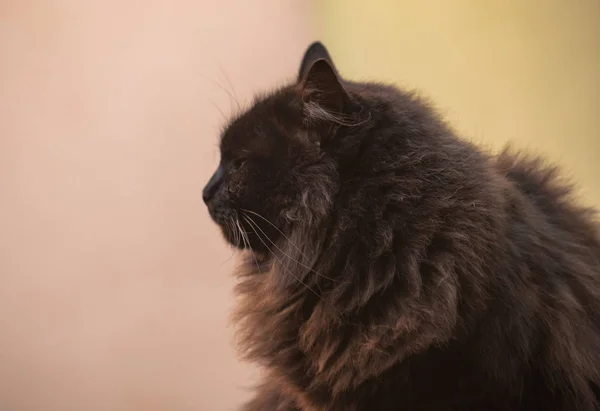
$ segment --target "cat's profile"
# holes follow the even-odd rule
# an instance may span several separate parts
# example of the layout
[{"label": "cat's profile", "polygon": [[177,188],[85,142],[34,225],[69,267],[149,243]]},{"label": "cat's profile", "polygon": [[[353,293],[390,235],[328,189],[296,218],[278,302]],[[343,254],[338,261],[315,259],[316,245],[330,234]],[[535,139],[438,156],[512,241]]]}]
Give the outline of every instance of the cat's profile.
[{"label": "cat's profile", "polygon": [[233,120],[222,132],[220,165],[203,192],[210,214],[229,242],[245,251],[246,259],[238,274],[236,321],[239,347],[246,358],[265,368],[264,381],[258,382],[255,397],[241,409],[247,411],[477,411],[540,410],[587,411],[600,410],[600,235],[592,211],[573,204],[568,187],[561,183],[556,170],[538,160],[509,151],[493,156],[458,138],[429,106],[413,94],[385,85],[345,81],[340,77],[323,45],[315,43],[307,50],[296,82],[257,99],[250,109]]}]

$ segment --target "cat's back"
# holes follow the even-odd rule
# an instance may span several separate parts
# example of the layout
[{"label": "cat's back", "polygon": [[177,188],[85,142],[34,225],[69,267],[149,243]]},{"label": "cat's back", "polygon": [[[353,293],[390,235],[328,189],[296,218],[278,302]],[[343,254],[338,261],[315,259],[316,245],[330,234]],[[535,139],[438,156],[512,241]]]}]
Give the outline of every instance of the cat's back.
[{"label": "cat's back", "polygon": [[[534,318],[530,331],[539,337],[538,353],[532,357],[538,374],[549,381],[561,381],[562,387],[572,387],[563,393],[568,398],[567,391],[577,392],[583,404],[587,402],[590,407],[595,396],[598,401],[600,376],[600,232],[595,210],[581,206],[577,201],[572,188],[564,178],[559,168],[548,165],[542,159],[521,154],[508,149],[497,155],[495,166],[508,182],[506,209],[509,221],[508,242],[510,246],[505,255],[504,270],[509,277],[507,293],[514,297],[511,314],[507,320],[518,314]],[[557,402],[562,395],[551,396]],[[581,405],[580,409],[597,409]],[[517,284],[523,284],[525,288],[519,288]],[[519,310],[521,304],[526,311]]]},{"label": "cat's back", "polygon": [[538,223],[538,231],[552,237],[558,243],[567,241],[569,245],[578,249],[581,253],[589,255],[591,263],[600,277],[600,227],[598,223],[596,210],[592,208],[581,206],[578,202],[571,186],[558,167],[547,164],[540,158],[519,153],[507,148],[498,155],[496,161],[497,168],[512,185],[514,189],[513,204],[518,203],[520,214],[533,219]]}]

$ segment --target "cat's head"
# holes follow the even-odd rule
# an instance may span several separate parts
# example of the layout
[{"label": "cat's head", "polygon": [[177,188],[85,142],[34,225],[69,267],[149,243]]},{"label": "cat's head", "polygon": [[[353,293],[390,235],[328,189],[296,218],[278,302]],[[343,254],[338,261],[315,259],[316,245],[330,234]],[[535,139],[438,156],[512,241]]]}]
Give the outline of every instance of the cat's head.
[{"label": "cat's head", "polygon": [[310,224],[327,215],[331,209],[339,180],[337,175],[336,140],[348,127],[355,127],[368,117],[359,101],[347,89],[347,83],[341,80],[327,51],[318,41],[308,48],[302,61],[297,80],[291,84],[263,97],[257,98],[251,108],[233,120],[222,132],[220,144],[221,159],[217,169],[204,189],[203,196],[212,218],[221,228],[227,240],[236,246],[268,251],[283,234],[285,228],[295,224]]}]

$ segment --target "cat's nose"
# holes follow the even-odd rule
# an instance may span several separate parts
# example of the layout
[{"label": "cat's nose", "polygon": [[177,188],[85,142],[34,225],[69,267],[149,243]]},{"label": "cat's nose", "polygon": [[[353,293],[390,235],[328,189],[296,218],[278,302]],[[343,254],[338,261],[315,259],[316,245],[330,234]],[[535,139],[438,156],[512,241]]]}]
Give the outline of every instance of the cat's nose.
[{"label": "cat's nose", "polygon": [[224,174],[222,166],[219,166],[203,190],[203,199],[205,203],[208,203],[214,196],[217,192],[219,188],[222,183]]},{"label": "cat's nose", "polygon": [[210,190],[209,189],[208,191],[206,186],[203,191],[203,201],[206,203],[208,203],[212,197],[212,194]]}]

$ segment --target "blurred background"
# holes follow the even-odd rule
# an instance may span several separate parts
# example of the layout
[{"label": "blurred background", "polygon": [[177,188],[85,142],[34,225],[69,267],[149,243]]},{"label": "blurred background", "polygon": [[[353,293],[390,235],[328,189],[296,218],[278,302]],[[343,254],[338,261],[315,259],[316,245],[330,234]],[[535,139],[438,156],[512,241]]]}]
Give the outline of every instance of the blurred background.
[{"label": "blurred background", "polygon": [[256,382],[257,370],[236,360],[228,318],[232,303],[234,257],[209,219],[201,198],[201,189],[218,161],[217,139],[224,117],[249,103],[253,94],[294,79],[304,48],[316,38],[326,43],[341,73],[348,78],[390,81],[428,95],[462,135],[495,150],[508,142],[544,154],[563,165],[580,189],[579,196],[587,204],[600,206],[600,1],[531,0],[498,2],[471,0],[379,1],[207,0],[3,0],[0,4],[0,410],[151,411],[234,410]]}]

